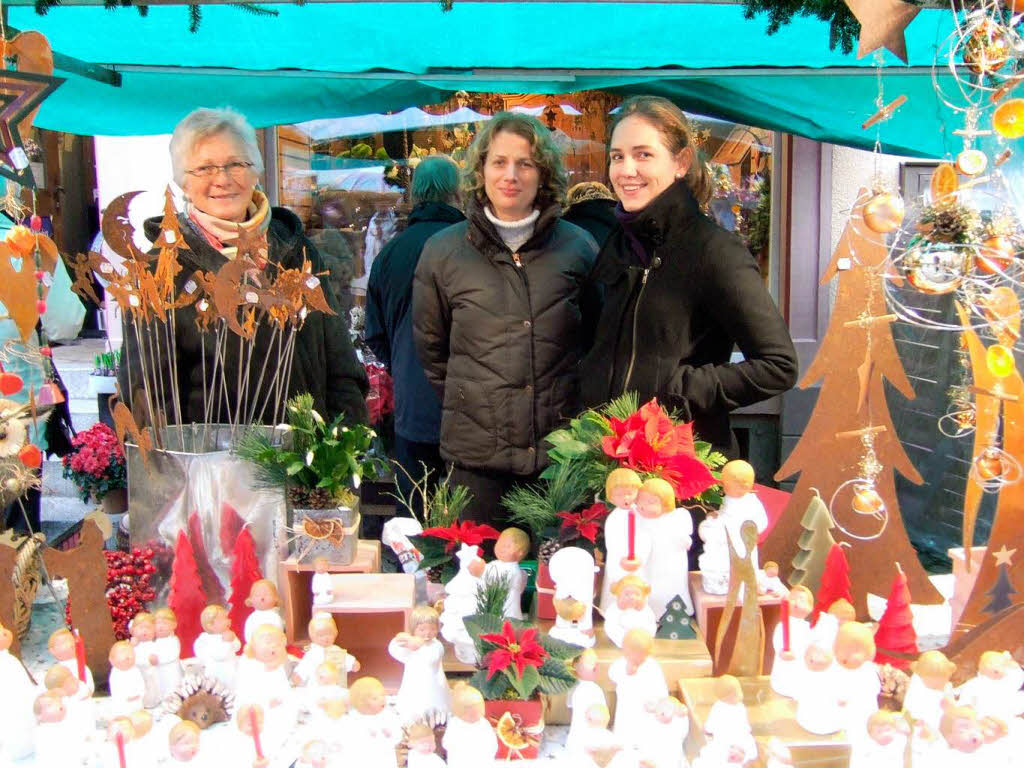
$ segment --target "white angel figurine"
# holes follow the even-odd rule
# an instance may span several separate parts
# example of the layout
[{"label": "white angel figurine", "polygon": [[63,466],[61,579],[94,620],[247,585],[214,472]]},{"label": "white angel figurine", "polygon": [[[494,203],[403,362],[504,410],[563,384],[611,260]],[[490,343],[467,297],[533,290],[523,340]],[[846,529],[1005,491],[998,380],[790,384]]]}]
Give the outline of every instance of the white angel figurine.
[{"label": "white angel figurine", "polygon": [[265,714],[266,722],[264,734],[268,752],[281,745],[292,731],[296,722],[298,713],[298,703],[290,685],[285,666],[288,657],[284,632],[273,625],[262,625],[254,631],[253,638],[246,646],[245,653],[247,660],[239,675],[236,696],[239,708],[236,712],[236,720],[243,704],[260,706]]},{"label": "white angel figurine", "polygon": [[296,665],[293,671],[291,681],[293,685],[307,685],[312,681],[319,665],[328,660],[337,666],[341,675],[341,687],[347,687],[348,673],[360,671],[360,662],[335,643],[339,633],[334,615],[326,612],[315,612],[307,625],[310,642],[302,658]]},{"label": "white angel figurine", "polygon": [[807,617],[813,612],[814,596],[807,587],[799,585],[790,589],[786,598],[789,605],[789,651],[784,649],[784,629],[781,621],[774,627],[772,639],[775,654],[770,677],[770,686],[780,696],[793,697],[800,686],[800,681],[804,674],[804,654],[811,639],[811,628]]},{"label": "white angel figurine", "polygon": [[622,766],[624,748],[620,739],[608,729],[610,714],[605,703],[594,703],[585,710],[583,727],[579,734],[575,751],[570,753],[574,765],[596,768],[600,766]]},{"label": "white angel figurine", "polygon": [[727,765],[745,765],[757,757],[757,747],[743,700],[742,689],[737,678],[730,675],[724,675],[716,679],[715,686],[716,700],[708,714],[704,726],[706,743],[694,763],[695,768],[721,768]]},{"label": "white angel figurine", "polygon": [[677,698],[669,696],[658,703],[647,722],[647,734],[640,752],[642,765],[645,762],[654,768],[683,768],[686,764],[684,756],[684,743],[689,731],[689,711]]},{"label": "white angel figurine", "polygon": [[[73,633],[66,627],[53,631],[48,640],[48,650],[57,662],[68,669],[77,679],[78,676],[78,665],[76,651],[76,639]],[[95,685],[92,673],[87,665],[84,669],[85,680],[84,684],[88,691],[88,696],[92,696],[95,691]]]},{"label": "white angel figurine", "polygon": [[[606,480],[605,493],[606,499],[613,508],[606,519],[604,527],[605,546],[606,550],[605,567],[599,604],[602,611],[606,612],[614,602],[612,586],[628,573],[635,573],[649,583],[649,565],[652,543],[649,521],[638,513],[636,501],[643,482],[637,473],[632,470],[621,467],[611,471]],[[630,548],[631,528],[633,553],[630,559]]]},{"label": "white angel figurine", "polygon": [[463,618],[476,612],[477,589],[482,580],[471,572],[470,566],[479,559],[478,549],[475,545],[462,544],[456,555],[460,569],[445,587],[444,607],[440,617],[441,636],[453,645],[457,658],[465,663],[476,663],[473,641],[465,627]]},{"label": "white angel figurine", "polygon": [[603,690],[596,681],[597,675],[597,656],[595,650],[587,649],[580,654],[574,665],[578,682],[571,690],[567,699],[567,705],[572,711],[569,730],[566,742],[566,750],[572,754],[581,754],[584,744],[583,734],[589,726],[587,716],[588,710],[594,705],[608,706]]},{"label": "white angel figurine", "polygon": [[396,705],[403,723],[409,723],[432,711],[447,712],[449,708],[449,690],[442,666],[444,651],[443,645],[437,638],[439,627],[439,615],[433,607],[420,604],[413,609],[409,622],[411,633],[401,632],[392,639],[388,646],[389,654],[404,665],[402,682],[397,695]]},{"label": "white angel figurine", "polygon": [[168,750],[171,766],[180,766],[197,767],[205,762],[199,756],[201,741],[201,732],[198,726],[190,720],[182,720],[172,726],[168,734]]},{"label": "white angel figurine", "polygon": [[669,694],[662,669],[652,654],[654,639],[652,634],[642,629],[634,628],[625,633],[622,648],[622,655],[610,665],[608,673],[610,681],[616,685],[616,703],[614,733],[628,747],[641,747],[646,723],[652,709]]},{"label": "white angel figurine", "polygon": [[44,677],[45,690],[58,692],[63,698],[67,714],[65,722],[70,732],[81,741],[91,740],[96,734],[96,713],[95,700],[90,696],[88,687],[64,666],[58,663],[47,670]]},{"label": "white angel figurine", "polygon": [[758,572],[757,580],[759,593],[770,595],[777,597],[784,597],[788,594],[789,589],[782,580],[779,575],[779,567],[777,563],[773,561],[767,561],[762,570]]},{"label": "white angel figurine", "polygon": [[111,647],[108,657],[111,667],[108,680],[110,693],[110,713],[112,717],[124,716],[143,708],[143,701],[145,694],[145,682],[142,672],[136,664],[134,647],[127,641],[118,641]]},{"label": "white angel figurine", "polygon": [[977,675],[966,682],[961,686],[958,700],[960,704],[974,707],[979,718],[990,717],[996,718],[1008,724],[1016,725],[1016,721],[1024,712],[1024,692],[1020,691],[1024,683],[1024,671],[1008,651],[984,651],[979,658]]},{"label": "white angel figurine", "polygon": [[315,739],[306,742],[303,746],[300,754],[294,765],[294,768],[328,768],[330,761],[329,748],[328,744],[321,740]]},{"label": "white angel figurine", "polygon": [[[764,506],[753,491],[755,473],[752,465],[742,460],[733,460],[724,465],[721,471],[721,481],[724,499],[718,513],[724,524],[733,546],[740,557],[747,557],[746,547],[740,535],[740,528],[745,521],[750,520],[757,526],[758,534],[764,533],[768,526],[768,518]],[[759,567],[756,547],[751,558],[756,572]]]},{"label": "white angel figurine", "polygon": [[903,712],[915,722],[923,722],[931,732],[937,733],[943,712],[943,700],[954,698],[951,680],[957,666],[940,651],[932,650],[923,653],[910,665],[912,673],[904,697]]},{"label": "white angel figurine", "polygon": [[593,647],[595,640],[593,621],[594,575],[596,571],[593,555],[580,547],[564,547],[556,552],[549,560],[549,573],[555,584],[553,600],[557,616],[554,627],[550,630],[550,636],[563,641],[586,648]]},{"label": "white angel figurine", "polygon": [[200,621],[204,631],[196,639],[193,646],[195,656],[203,665],[205,674],[216,679],[230,690],[234,689],[238,659],[237,655],[241,647],[241,641],[231,629],[229,613],[222,605],[212,604],[205,607],[200,616]]},{"label": "white angel figurine", "polygon": [[730,564],[727,533],[723,519],[717,515],[709,513],[708,517],[698,525],[698,535],[703,543],[703,551],[698,558],[698,566],[701,576],[702,589],[708,594],[725,595],[728,591],[730,571]]},{"label": "white angel figurine", "polygon": [[137,614],[129,623],[130,641],[135,651],[136,663],[143,675],[146,691],[144,698],[144,707],[151,708],[157,706],[161,700],[161,693],[158,666],[159,659],[155,642],[156,632],[155,619],[152,613],[143,611]]},{"label": "white angel figurine", "polygon": [[251,642],[253,634],[257,628],[263,625],[275,626],[284,631],[285,626],[279,610],[280,600],[276,585],[268,579],[261,579],[254,582],[250,588],[249,596],[245,599],[245,605],[253,609],[247,618],[244,627],[244,639],[246,643]]},{"label": "white angel figurine", "polygon": [[445,768],[445,761],[436,752],[436,738],[433,728],[423,722],[418,722],[409,727],[407,735],[408,749],[407,768]]},{"label": "white angel figurine", "polygon": [[333,581],[328,569],[329,565],[326,557],[318,557],[313,560],[314,572],[311,581],[312,600],[314,608],[330,604],[333,600]]},{"label": "white angel figurine", "polygon": [[32,727],[34,723],[32,711],[33,702],[38,692],[21,661],[10,652],[14,639],[13,632],[0,624],[0,714],[0,722],[3,726],[0,730],[0,766],[6,758],[15,760],[23,758],[32,752]]},{"label": "white angel figurine", "polygon": [[124,716],[117,716],[108,722],[105,741],[98,747],[99,761],[103,768],[118,768],[121,764],[121,752],[123,751],[126,766],[142,765],[146,757],[140,751],[134,737],[134,728],[130,719]]},{"label": "white angel figurine", "polygon": [[328,660],[318,666],[314,679],[306,688],[305,704],[310,716],[310,727],[319,737],[326,738],[330,741],[337,736],[341,719],[347,714],[349,706],[349,697],[348,690],[340,685],[341,673],[336,665]]},{"label": "white angel figurine", "polygon": [[623,647],[623,639],[628,631],[639,627],[653,636],[657,631],[657,619],[648,602],[651,587],[637,574],[628,574],[612,587],[612,593],[616,601],[606,609],[604,630],[609,639],[618,647]]},{"label": "white angel figurine", "polygon": [[820,644],[817,639],[812,639],[804,654],[804,673],[794,691],[794,698],[797,704],[796,713],[797,723],[805,730],[815,734],[826,735],[839,731],[843,725],[843,715],[838,699],[837,679],[834,658],[831,648]]},{"label": "white angel figurine", "polygon": [[873,631],[865,624],[852,621],[841,626],[833,647],[835,662],[834,670],[838,701],[842,714],[842,728],[848,733],[859,733],[865,730],[868,717],[878,709],[877,699],[881,691],[881,684],[877,668],[873,660],[876,654]]},{"label": "white angel figurine", "polygon": [[33,705],[33,711],[36,721],[34,733],[34,765],[40,768],[64,768],[80,764],[82,757],[82,741],[73,724],[69,723],[64,700],[59,691],[49,690],[36,698]]},{"label": "white angel figurine", "polygon": [[466,684],[458,684],[452,692],[452,713],[448,721],[442,743],[447,753],[447,761],[449,768],[488,768],[494,764],[498,746],[497,737],[485,715],[483,698],[478,690]]},{"label": "white angel figurine", "polygon": [[352,765],[385,768],[395,768],[397,764],[395,748],[402,736],[402,729],[396,718],[386,710],[386,698],[384,686],[374,677],[362,677],[355,681],[349,688],[351,710],[346,725],[349,742],[345,754],[351,757]]},{"label": "white angel figurine", "polygon": [[180,641],[176,635],[177,619],[174,611],[167,607],[158,609],[154,614],[156,636],[154,641],[155,651],[158,660],[157,671],[162,699],[178,688],[182,678],[182,669],[180,661],[181,651]]},{"label": "white angel figurine", "polygon": [[521,605],[522,596],[528,577],[519,565],[529,552],[530,542],[528,534],[518,528],[511,527],[503,530],[494,545],[495,560],[484,564],[482,560],[478,560],[471,565],[473,575],[481,577],[485,582],[503,577],[508,580],[509,588],[504,607],[504,616],[512,619],[523,620]]},{"label": "white angel figurine", "polygon": [[660,478],[650,478],[643,483],[637,497],[638,516],[647,521],[651,542],[650,563],[648,569],[651,588],[649,603],[656,617],[661,618],[670,602],[677,594],[682,597],[688,614],[693,616],[694,610],[688,584],[688,552],[692,543],[693,523],[689,510],[675,507],[674,490],[668,482]]},{"label": "white angel figurine", "polygon": [[909,727],[905,719],[898,713],[881,710],[877,710],[869,716],[862,730],[846,733],[851,745],[850,768],[885,768],[889,766],[903,766],[904,754],[909,733]]}]

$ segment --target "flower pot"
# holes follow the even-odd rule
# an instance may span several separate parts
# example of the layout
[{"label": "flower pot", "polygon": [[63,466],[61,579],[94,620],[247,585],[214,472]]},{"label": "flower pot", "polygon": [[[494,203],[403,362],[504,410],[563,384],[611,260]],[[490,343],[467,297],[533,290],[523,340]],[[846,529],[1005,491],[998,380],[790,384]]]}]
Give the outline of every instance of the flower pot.
[{"label": "flower pot", "polygon": [[109,490],[103,497],[102,502],[103,511],[108,515],[115,515],[124,513],[127,509],[127,490],[123,488]]},{"label": "flower pot", "polygon": [[539,697],[529,700],[484,700],[485,714],[495,729],[498,743],[497,758],[506,760],[525,759],[534,759],[538,757],[545,724],[543,715],[544,709],[543,699]]},{"label": "flower pot", "polygon": [[314,509],[294,508],[291,515],[293,535],[293,553],[301,563],[310,563],[322,557],[333,565],[348,565],[355,559],[361,516],[358,510],[360,502],[356,501],[354,507],[338,507],[327,509]]}]

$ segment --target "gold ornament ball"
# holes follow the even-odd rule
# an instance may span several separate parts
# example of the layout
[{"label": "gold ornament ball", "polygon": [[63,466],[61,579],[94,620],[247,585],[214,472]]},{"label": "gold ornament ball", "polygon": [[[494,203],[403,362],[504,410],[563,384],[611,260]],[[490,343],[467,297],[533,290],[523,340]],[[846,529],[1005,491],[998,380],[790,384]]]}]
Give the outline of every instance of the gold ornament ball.
[{"label": "gold ornament ball", "polygon": [[986,366],[991,374],[998,378],[1005,378],[1011,375],[1015,369],[1015,361],[1011,350],[1002,344],[993,344],[987,349],[986,356]]},{"label": "gold ornament ball", "polygon": [[865,205],[863,216],[866,226],[873,231],[882,234],[890,233],[899,227],[905,216],[905,204],[900,195],[884,192],[875,194]]},{"label": "gold ornament ball", "polygon": [[900,262],[900,267],[904,277],[918,291],[930,295],[943,295],[958,289],[965,275],[972,269],[974,262],[973,252],[970,248],[958,246],[941,247],[933,245],[930,247],[909,249]]},{"label": "gold ornament ball", "polygon": [[979,455],[975,461],[975,468],[979,477],[986,482],[1002,478],[1006,470],[1005,465],[1000,455],[995,449],[987,448]]},{"label": "gold ornament ball", "polygon": [[21,495],[22,489],[20,481],[15,478],[9,478],[4,481],[4,488],[9,494],[16,495]]},{"label": "gold ornament ball", "polygon": [[968,149],[959,153],[956,160],[956,166],[960,173],[966,176],[971,177],[979,175],[984,172],[988,164],[988,157],[983,151],[975,149]]},{"label": "gold ornament ball", "polygon": [[993,73],[1004,67],[1011,55],[1011,43],[1007,35],[1000,25],[987,20],[977,26],[968,39],[965,45],[963,59],[968,68],[972,73],[980,75]]},{"label": "gold ornament ball", "polygon": [[854,512],[863,515],[880,515],[885,508],[884,502],[876,490],[872,485],[864,484],[855,486],[853,498],[851,506]]}]

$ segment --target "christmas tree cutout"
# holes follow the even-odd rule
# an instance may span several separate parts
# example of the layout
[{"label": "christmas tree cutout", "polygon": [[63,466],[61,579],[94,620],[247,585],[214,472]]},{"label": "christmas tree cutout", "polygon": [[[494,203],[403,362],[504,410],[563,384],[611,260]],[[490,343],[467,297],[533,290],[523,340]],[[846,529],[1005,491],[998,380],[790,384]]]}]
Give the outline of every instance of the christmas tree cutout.
[{"label": "christmas tree cutout", "polygon": [[815,622],[819,614],[828,612],[829,608],[838,600],[844,599],[852,603],[851,593],[850,566],[841,544],[834,544],[829,551],[826,561],[817,597],[814,615]]},{"label": "christmas tree cutout", "polygon": [[[895,471],[917,485],[923,481],[901,445],[886,404],[886,381],[892,391],[912,400],[914,393],[898,354],[890,325],[885,293],[887,246],[865,235],[860,208],[854,210],[821,282],[825,285],[838,275],[838,292],[827,332],[820,349],[798,385],[805,389],[821,381],[821,389],[809,422],[800,439],[774,478],[781,481],[800,473],[789,504],[760,549],[762,559],[791,564],[798,553],[802,514],[810,501],[813,487],[829,500],[842,483],[860,476],[863,451],[859,440],[837,440],[837,434],[859,430],[869,426],[886,428],[876,435],[874,446],[881,469],[874,486],[883,500],[889,517],[885,528],[878,535],[878,521],[871,515],[854,515],[847,499],[836,502],[845,506],[832,510],[836,522],[852,534],[837,533],[837,540],[850,539],[853,603],[859,615],[867,615],[867,593],[886,594],[890,564],[897,560],[903,563],[911,590],[919,604],[937,604],[943,600],[920,564],[901,519],[895,487]],[[869,191],[861,189],[859,199],[866,199]]]},{"label": "christmas tree cutout", "polygon": [[1009,572],[1016,549],[1008,550],[1005,544],[1000,551],[991,554],[995,558],[998,576],[994,586],[985,594],[992,599],[983,609],[986,613],[997,614],[1013,606],[1012,596],[1018,593],[1010,581]]},{"label": "christmas tree cutout", "polygon": [[659,621],[656,637],[666,639],[677,640],[697,638],[692,621],[686,612],[686,606],[681,595],[676,595],[669,602],[665,611]]},{"label": "christmas tree cutout", "polygon": [[244,638],[245,623],[253,609],[246,604],[252,585],[262,577],[255,551],[255,545],[252,537],[247,528],[243,528],[237,537],[233,549],[233,558],[231,570],[231,590],[229,616],[232,628],[238,638]]},{"label": "christmas tree cutout", "polygon": [[177,619],[176,634],[180,642],[181,658],[190,658],[194,656],[193,644],[202,631],[200,615],[206,604],[207,600],[192,546],[189,539],[181,530],[178,535],[169,586],[168,606],[173,610]]},{"label": "christmas tree cutout", "polygon": [[911,595],[905,575],[897,562],[897,573],[894,578],[885,610],[875,632],[876,655],[875,662],[879,664],[887,663],[905,671],[909,669],[911,658],[897,658],[890,656],[885,652],[893,652],[917,657],[919,651],[916,632],[913,625],[913,615],[911,609]]},{"label": "christmas tree cutout", "polygon": [[798,541],[799,552],[792,561],[793,571],[790,580],[791,586],[804,586],[814,593],[818,591],[828,554],[836,543],[830,532],[835,526],[827,507],[814,488],[814,494],[801,520],[802,531]]}]

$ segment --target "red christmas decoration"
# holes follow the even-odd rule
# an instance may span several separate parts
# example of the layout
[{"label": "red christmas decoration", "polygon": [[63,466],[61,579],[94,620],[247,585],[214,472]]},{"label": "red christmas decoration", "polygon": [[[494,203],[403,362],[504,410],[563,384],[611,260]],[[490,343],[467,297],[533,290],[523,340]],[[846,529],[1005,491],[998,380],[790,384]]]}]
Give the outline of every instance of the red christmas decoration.
[{"label": "red christmas decoration", "polygon": [[224,601],[224,590],[217,575],[213,569],[206,551],[202,528],[202,523],[197,512],[193,512],[188,519],[189,538],[191,543],[203,589],[209,602],[220,604]]},{"label": "red christmas decoration", "polygon": [[[152,576],[158,570],[153,563],[155,552],[153,548],[134,548],[131,552],[115,551],[105,551],[107,570],[106,594],[114,629],[116,640],[125,640],[129,638],[128,624],[137,613],[147,608],[148,603],[155,598],[155,593],[150,584]],[[66,606],[66,622],[71,627],[71,601],[69,597]]]},{"label": "red christmas decoration", "polygon": [[202,631],[200,615],[207,602],[192,546],[188,538],[183,531],[179,531],[175,549],[175,554],[169,586],[168,606],[173,610],[178,621],[176,633],[180,642],[182,659],[193,657],[193,643]]},{"label": "red christmas decoration", "polygon": [[815,622],[821,613],[826,613],[831,605],[837,600],[844,599],[852,603],[853,599],[850,591],[851,583],[849,576],[850,567],[841,544],[833,544],[828,553],[817,596],[814,618]]},{"label": "red christmas decoration", "polygon": [[221,552],[226,556],[231,553],[238,537],[244,526],[244,522],[232,505],[226,502],[222,502],[221,507],[221,512],[219,538]]},{"label": "red christmas decoration", "polygon": [[887,663],[904,670],[908,670],[911,659],[891,658],[885,651],[917,656],[919,652],[916,633],[913,626],[913,617],[910,607],[911,597],[906,576],[897,564],[897,573],[893,580],[886,608],[880,620],[875,633],[876,653],[875,662],[880,664]]},{"label": "red christmas decoration", "polygon": [[256,556],[253,538],[247,529],[243,528],[237,537],[233,549],[233,558],[231,572],[231,590],[229,615],[232,628],[238,638],[243,638],[245,621],[253,610],[245,604],[253,583],[263,578]]}]

